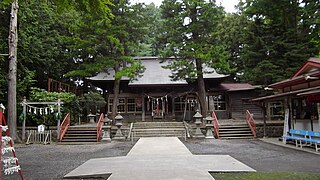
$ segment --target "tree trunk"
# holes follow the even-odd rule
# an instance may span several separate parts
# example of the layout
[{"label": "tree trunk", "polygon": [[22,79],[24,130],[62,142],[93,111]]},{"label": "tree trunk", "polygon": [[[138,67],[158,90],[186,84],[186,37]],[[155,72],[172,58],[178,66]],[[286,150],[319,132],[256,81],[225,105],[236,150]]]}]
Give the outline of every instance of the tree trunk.
[{"label": "tree trunk", "polygon": [[114,119],[116,115],[117,111],[118,101],[119,97],[120,85],[120,80],[118,80],[116,79],[114,83],[114,95],[113,99],[112,112],[112,119],[115,124],[115,119]]},{"label": "tree trunk", "polygon": [[206,100],[206,92],[204,80],[203,75],[203,70],[201,60],[196,60],[196,67],[198,75],[197,76],[198,92],[198,96],[201,109],[201,114],[205,117],[206,117],[208,110],[208,108]]},{"label": "tree trunk", "polygon": [[[111,117],[113,121],[114,124],[115,122],[115,118],[117,111],[118,102],[120,90],[120,79],[115,79],[114,84],[113,95],[114,93],[113,102],[112,109],[112,113]],[[119,65],[116,65],[115,69],[114,69],[115,71],[115,75],[119,70]]]},{"label": "tree trunk", "polygon": [[17,138],[16,134],[17,130],[17,120],[16,99],[16,95],[17,73],[17,47],[18,39],[17,24],[18,4],[18,0],[16,0],[12,2],[10,21],[9,38],[8,37],[9,43],[9,62],[8,83],[8,124],[10,133],[13,140],[16,140]]}]

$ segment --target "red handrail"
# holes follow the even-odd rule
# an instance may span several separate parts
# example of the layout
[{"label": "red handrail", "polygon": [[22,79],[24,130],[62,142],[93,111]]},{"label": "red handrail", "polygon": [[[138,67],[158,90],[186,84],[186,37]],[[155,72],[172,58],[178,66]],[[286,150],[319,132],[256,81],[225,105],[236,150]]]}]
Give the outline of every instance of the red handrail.
[{"label": "red handrail", "polygon": [[219,139],[219,124],[218,120],[214,111],[213,110],[212,114],[214,129],[214,134],[217,139]]},{"label": "red handrail", "polygon": [[102,135],[102,127],[104,123],[103,121],[104,115],[105,114],[101,113],[99,120],[97,124],[97,141],[98,143]]},{"label": "red handrail", "polygon": [[251,130],[254,137],[256,138],[256,123],[254,119],[253,120],[253,116],[249,111],[248,109],[246,112],[246,120]]},{"label": "red handrail", "polygon": [[68,113],[65,117],[63,121],[60,126],[60,142],[61,142],[70,125],[70,113]]}]

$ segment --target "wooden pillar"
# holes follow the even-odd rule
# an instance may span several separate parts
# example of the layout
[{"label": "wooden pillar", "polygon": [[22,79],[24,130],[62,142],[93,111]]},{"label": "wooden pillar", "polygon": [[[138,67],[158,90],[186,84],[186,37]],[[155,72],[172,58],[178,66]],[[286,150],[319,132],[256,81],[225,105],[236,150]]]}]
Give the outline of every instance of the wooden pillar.
[{"label": "wooden pillar", "polygon": [[16,98],[17,76],[17,55],[18,37],[18,33],[17,29],[18,23],[17,17],[18,19],[18,0],[17,0],[12,1],[12,2],[10,18],[10,25],[8,42],[9,46],[9,54],[8,61],[9,59],[8,68],[8,121],[9,131],[13,140],[17,140],[17,108]]},{"label": "wooden pillar", "polygon": [[175,97],[173,94],[171,97],[172,101],[171,99],[172,107],[172,116],[175,120]]},{"label": "wooden pillar", "polygon": [[26,97],[24,97],[23,100],[23,116],[22,131],[22,141],[25,141],[26,137],[25,139],[26,127],[26,122],[27,108],[27,104]]},{"label": "wooden pillar", "polygon": [[145,121],[145,114],[146,110],[145,105],[145,100],[143,95],[141,96],[142,102],[142,121]]},{"label": "wooden pillar", "polygon": [[266,107],[265,105],[266,115],[267,116],[266,120],[270,121],[271,119],[271,115],[270,108],[271,110],[270,105],[270,103],[268,102],[265,103]]},{"label": "wooden pillar", "polygon": [[57,130],[57,137],[59,140],[60,136],[60,118],[62,117],[61,114],[61,101],[59,97],[58,100],[58,115]]},{"label": "wooden pillar", "polygon": [[[288,104],[288,99],[286,98],[284,102],[285,116],[284,121],[283,136],[287,136],[287,132],[289,131],[289,116],[290,112]],[[283,139],[283,143],[286,143],[286,139],[284,137]]]},{"label": "wooden pillar", "polygon": [[268,105],[267,106],[268,102],[262,102],[263,116],[264,127],[263,132],[263,136],[265,139],[266,135],[266,126],[267,114],[266,113]]}]

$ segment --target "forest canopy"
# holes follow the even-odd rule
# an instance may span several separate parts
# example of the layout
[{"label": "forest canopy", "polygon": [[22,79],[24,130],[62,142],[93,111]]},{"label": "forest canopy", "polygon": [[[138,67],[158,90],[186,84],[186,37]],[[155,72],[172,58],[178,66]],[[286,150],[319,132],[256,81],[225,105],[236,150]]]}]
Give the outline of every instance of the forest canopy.
[{"label": "forest canopy", "polygon": [[[319,14],[320,4],[319,0],[243,0],[238,4],[236,13],[226,13],[223,8],[211,1],[197,1],[193,0],[181,1],[174,0],[170,1],[165,0],[160,7],[150,4],[132,4],[128,1],[91,1],[96,3],[91,4],[81,3],[74,4],[70,1],[19,1],[18,24],[18,64],[17,83],[18,99],[28,95],[32,86],[46,89],[48,77],[70,84],[74,84],[85,77],[94,75],[109,68],[116,68],[126,63],[133,63],[133,68],[128,71],[119,72],[119,76],[130,75],[134,78],[136,74],[143,73],[143,68],[131,58],[137,56],[177,56],[198,59],[216,69],[231,76],[230,80],[238,82],[249,82],[253,84],[266,85],[287,78],[310,57],[319,56],[319,24]],[[8,50],[8,39],[10,16],[10,1],[3,1],[0,5],[0,19],[1,23],[0,32],[0,54],[6,54]],[[6,56],[0,56],[0,100],[5,102],[7,94],[7,80],[8,62]],[[95,6],[104,7],[98,11],[93,10]],[[186,63],[181,61],[175,65],[181,65]],[[178,66],[174,66],[170,67],[174,70]]]}]

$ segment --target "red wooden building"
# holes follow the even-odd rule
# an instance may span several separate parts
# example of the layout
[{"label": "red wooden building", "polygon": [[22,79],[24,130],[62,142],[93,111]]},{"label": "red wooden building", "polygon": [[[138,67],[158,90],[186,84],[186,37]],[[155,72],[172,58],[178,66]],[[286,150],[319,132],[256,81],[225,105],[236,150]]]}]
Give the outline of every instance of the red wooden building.
[{"label": "red wooden building", "polygon": [[281,117],[285,120],[284,127],[284,134],[290,129],[302,129],[312,131],[320,131],[320,120],[319,116],[320,108],[320,58],[311,58],[306,62],[296,71],[291,78],[270,85],[267,87],[276,91],[276,94],[263,97],[253,99],[252,101],[257,102],[264,104],[266,108],[267,116],[270,120],[272,113],[273,115],[272,109],[276,109],[272,107],[272,103],[276,104],[279,117]]}]

